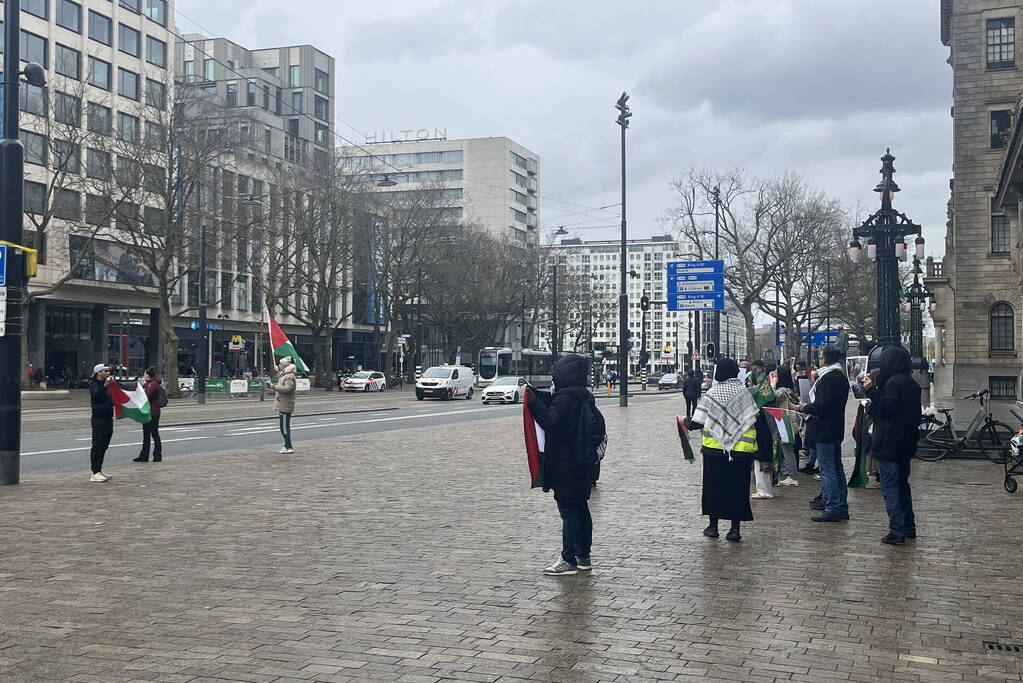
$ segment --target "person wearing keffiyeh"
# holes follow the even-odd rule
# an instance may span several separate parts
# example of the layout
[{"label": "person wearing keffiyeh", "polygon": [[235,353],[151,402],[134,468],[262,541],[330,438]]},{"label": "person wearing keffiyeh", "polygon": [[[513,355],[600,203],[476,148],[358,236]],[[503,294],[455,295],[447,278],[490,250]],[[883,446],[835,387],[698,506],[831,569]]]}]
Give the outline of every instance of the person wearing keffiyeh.
[{"label": "person wearing keffiyeh", "polygon": [[757,490],[750,498],[757,499],[773,499],[772,483],[775,455],[776,451],[772,432],[761,409],[766,406],[775,406],[776,396],[766,374],[764,360],[754,360],[746,381],[758,411],[755,426],[758,446],[753,465],[753,482]]},{"label": "person wearing keffiyeh", "polygon": [[731,527],[725,538],[732,541],[741,541],[740,522],[753,520],[749,499],[750,476],[753,456],[758,448],[754,426],[759,410],[746,386],[738,378],[739,368],[733,359],[720,359],[715,368],[715,383],[700,402],[692,418],[686,420],[686,428],[703,430],[701,453],[703,457],[703,478],[702,513],[710,517],[710,524],[704,531],[704,535],[711,538],[719,538],[718,525],[719,519],[731,520]]}]

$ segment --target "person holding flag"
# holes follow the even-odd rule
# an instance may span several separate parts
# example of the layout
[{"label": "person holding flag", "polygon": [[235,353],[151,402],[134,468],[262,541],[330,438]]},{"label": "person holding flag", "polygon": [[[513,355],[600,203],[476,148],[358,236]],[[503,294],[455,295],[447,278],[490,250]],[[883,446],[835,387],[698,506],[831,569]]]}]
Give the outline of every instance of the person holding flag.
[{"label": "person holding flag", "polygon": [[150,447],[151,441],[153,446],[152,455],[152,462],[162,462],[162,444],[159,432],[159,425],[161,410],[162,381],[155,366],[151,366],[144,373],[145,382],[142,386],[150,406],[150,420],[142,424],[143,430],[143,441],[140,453],[132,462],[148,462],[150,458]]},{"label": "person holding flag", "polygon": [[112,404],[110,387],[113,381],[110,375],[110,368],[102,363],[95,366],[89,384],[91,415],[91,446],[90,453],[91,475],[90,482],[108,482],[112,477],[105,475],[102,471],[106,452],[111,441],[113,430],[113,417],[114,409]]},{"label": "person holding flag", "polygon": [[275,394],[274,406],[279,416],[279,428],[285,443],[279,451],[280,454],[290,454],[294,452],[291,439],[291,417],[295,407],[296,385],[296,369],[295,364],[289,356],[281,359],[278,368],[278,382],[270,385]]}]

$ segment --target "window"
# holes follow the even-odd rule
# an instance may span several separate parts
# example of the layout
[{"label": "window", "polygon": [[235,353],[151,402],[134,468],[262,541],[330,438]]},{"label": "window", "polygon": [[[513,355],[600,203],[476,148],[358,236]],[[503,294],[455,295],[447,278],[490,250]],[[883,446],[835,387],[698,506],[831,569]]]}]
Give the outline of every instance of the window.
[{"label": "window", "polygon": [[272,132],[271,128],[267,127],[264,131],[264,151],[267,153],[271,153],[272,149]]},{"label": "window", "polygon": [[119,24],[119,31],[118,48],[120,51],[135,57],[140,57],[141,35],[139,31],[123,24]]},{"label": "window", "polygon": [[130,142],[137,142],[139,137],[139,119],[123,112],[118,112],[118,134],[121,139]]},{"label": "window", "polygon": [[22,0],[21,9],[26,12],[45,19],[48,18],[47,10],[48,0]]},{"label": "window", "polygon": [[298,137],[299,133],[299,119],[289,119],[287,122],[287,127],[286,132],[290,135],[294,137]]},{"label": "window", "polygon": [[441,152],[425,152],[419,154],[419,163],[437,163],[441,162],[442,158]]},{"label": "window", "polygon": [[208,58],[203,60],[204,75],[204,79],[208,81],[215,81],[215,63],[213,59]]},{"label": "window", "polygon": [[110,134],[112,129],[112,113],[110,108],[99,104],[90,102],[87,106],[88,129],[92,132],[106,134]]},{"label": "window", "polygon": [[110,63],[104,61],[90,56],[89,59],[89,72],[88,83],[106,90],[111,90],[111,83],[112,75]]},{"label": "window", "polygon": [[324,146],[328,145],[329,128],[321,124],[317,123],[314,127],[314,139],[315,143]]},{"label": "window", "polygon": [[291,92],[291,106],[293,110],[293,113],[301,113],[303,110],[303,92],[300,90],[296,90]]},{"label": "window", "polygon": [[63,140],[53,140],[53,150],[52,161],[55,172],[64,171],[68,173],[77,174],[81,173],[81,155],[79,145]]},{"label": "window", "polygon": [[119,86],[118,90],[119,94],[130,99],[139,100],[139,74],[119,67]]},{"label": "window", "polygon": [[61,92],[55,92],[53,100],[54,119],[59,123],[70,125],[76,127],[80,126],[81,108],[81,102],[80,98]]},{"label": "window", "polygon": [[318,119],[325,121],[329,120],[329,100],[316,96],[314,102],[314,116]]},{"label": "window", "polygon": [[463,150],[454,150],[452,151],[446,151],[442,152],[442,162],[459,162],[463,161]]},{"label": "window", "polygon": [[41,183],[29,181],[24,181],[24,210],[28,212],[41,215],[45,213],[46,209],[46,186]]},{"label": "window", "polygon": [[139,208],[137,204],[127,202],[123,202],[116,208],[115,217],[115,227],[121,230],[134,231],[138,229],[139,225]]},{"label": "window", "polygon": [[220,304],[222,308],[228,310],[232,309],[233,303],[230,293],[232,292],[233,288],[234,277],[232,273],[226,272],[221,272],[221,291],[223,295]]},{"label": "window", "polygon": [[254,82],[250,81],[246,83],[246,106],[255,106],[256,102],[256,92],[257,88]]},{"label": "window", "polygon": [[1008,253],[1010,250],[1010,225],[1007,216],[1001,215],[993,215],[991,218],[991,253]]},{"label": "window", "polygon": [[89,38],[106,45],[112,46],[112,19],[94,11],[89,10]]},{"label": "window", "polygon": [[1017,395],[1017,378],[1014,376],[993,376],[989,378],[989,385],[990,397],[993,399],[1016,399]]},{"label": "window", "polygon": [[46,106],[45,88],[34,86],[24,83],[20,86],[20,109],[25,112],[45,116],[47,111]]},{"label": "window", "polygon": [[992,307],[990,313],[990,351],[1014,351],[1014,311],[1009,303],[999,302]]},{"label": "window", "polygon": [[165,108],[166,104],[166,87],[164,83],[151,79],[146,79],[146,104],[159,109]]},{"label": "window", "polygon": [[21,131],[21,137],[24,147],[24,154],[25,162],[28,163],[42,166],[46,166],[47,149],[46,136],[23,129]]},{"label": "window", "polygon": [[527,169],[527,160],[523,157],[514,152],[510,152],[511,160],[514,165],[523,169]]},{"label": "window", "polygon": [[55,69],[56,73],[78,80],[81,78],[81,57],[79,52],[72,48],[59,44],[55,44]]},{"label": "window", "polygon": [[289,83],[291,87],[299,87],[301,81],[300,76],[301,73],[300,69],[300,65],[292,65],[289,69]]},{"label": "window", "polygon": [[73,221],[77,221],[81,220],[81,201],[80,194],[76,191],[65,189],[58,189],[56,193],[53,205],[53,213],[55,217],[66,220]]},{"label": "window", "polygon": [[235,285],[235,295],[236,293],[235,307],[241,311],[248,310],[248,276],[239,276]]},{"label": "window", "polygon": [[167,17],[166,0],[146,0],[146,17],[162,26],[166,26],[167,22]]},{"label": "window", "polygon": [[119,0],[119,4],[120,6],[133,12],[139,14],[141,13],[141,0]]},{"label": "window", "polygon": [[999,149],[1004,148],[1007,142],[1010,131],[1011,123],[1011,112],[1007,110],[990,111],[991,149]]},{"label": "window", "polygon": [[146,36],[146,60],[150,63],[162,68],[165,68],[167,64],[167,47],[166,43],[151,36]]},{"label": "window", "polygon": [[329,81],[329,75],[325,72],[315,68],[314,73],[314,88],[319,92],[328,95],[330,94]]},{"label": "window", "polygon": [[163,146],[163,129],[161,124],[147,121],[145,124],[145,145],[152,149],[161,149]]},{"label": "window", "polygon": [[165,188],[166,178],[165,170],[160,166],[152,164],[144,164],[143,169],[143,185],[146,190],[153,193],[159,194],[163,192]]},{"label": "window", "polygon": [[515,209],[510,207],[510,218],[514,221],[525,223],[527,219],[526,213]]},{"label": "window", "polygon": [[86,222],[93,225],[102,226],[109,225],[112,209],[109,198],[90,194],[86,194],[85,218]]},{"label": "window", "polygon": [[111,155],[103,151],[89,148],[87,151],[86,160],[86,173],[88,177],[106,180],[110,178],[111,172]]},{"label": "window", "polygon": [[77,33],[81,33],[81,6],[77,3],[67,0],[57,0],[56,5],[56,16],[55,20],[57,25],[68,29]]},{"label": "window", "polygon": [[195,72],[195,62],[191,60],[188,60],[183,63],[184,71],[185,76],[187,81],[194,80]]},{"label": "window", "polygon": [[226,84],[226,107],[236,107],[238,104],[238,86],[237,82],[230,82]]},{"label": "window", "polygon": [[40,36],[23,30],[20,32],[21,40],[21,61],[31,62],[35,62],[41,65],[45,68],[48,68],[48,57],[47,40]]},{"label": "window", "polygon": [[987,30],[987,69],[1010,68],[1014,67],[1015,40],[1014,17],[989,19],[986,26]]}]

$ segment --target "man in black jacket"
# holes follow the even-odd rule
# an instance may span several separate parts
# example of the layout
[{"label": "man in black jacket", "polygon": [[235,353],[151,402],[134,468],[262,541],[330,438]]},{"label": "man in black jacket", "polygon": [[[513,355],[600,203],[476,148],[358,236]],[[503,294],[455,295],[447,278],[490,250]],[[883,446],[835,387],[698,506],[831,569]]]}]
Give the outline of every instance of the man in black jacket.
[{"label": "man in black jacket", "polygon": [[102,473],[102,468],[106,452],[111,441],[113,430],[113,406],[109,386],[112,381],[109,368],[104,363],[94,366],[94,372],[89,384],[91,411],[92,442],[90,454],[92,475],[90,482],[105,482],[113,478]]},{"label": "man in black jacket", "polygon": [[579,431],[581,411],[594,404],[594,397],[586,387],[588,364],[586,359],[578,355],[567,355],[556,362],[551,371],[555,391],[552,395],[529,392],[528,406],[535,421],[545,432],[543,472],[544,490],[552,489],[563,523],[563,547],[559,561],[544,570],[545,574],[558,576],[576,574],[578,570],[591,570],[590,550],[592,539],[592,520],[587,502],[590,495],[594,463],[583,462],[585,447],[581,440]]},{"label": "man in black jacket", "polygon": [[817,370],[817,379],[809,393],[809,403],[800,403],[796,408],[807,415],[807,441],[814,444],[821,473],[822,496],[821,504],[824,513],[811,518],[817,522],[837,522],[849,519],[847,496],[847,483],[841,458],[841,445],[844,434],[845,408],[849,393],[849,384],[845,374],[841,351],[830,345],[822,351],[826,366]]},{"label": "man in black jacket", "polygon": [[696,372],[689,370],[683,382],[683,395],[686,402],[686,417],[691,418],[695,411],[702,392],[702,380],[696,376]]},{"label": "man in black jacket", "polygon": [[903,545],[907,538],[916,538],[916,522],[909,482],[910,464],[917,448],[918,432],[921,415],[921,389],[911,375],[911,361],[909,353],[900,346],[884,348],[880,356],[876,383],[868,376],[863,382],[870,401],[867,411],[874,421],[870,449],[880,468],[880,482],[889,520],[889,532],[881,541],[886,544]]}]

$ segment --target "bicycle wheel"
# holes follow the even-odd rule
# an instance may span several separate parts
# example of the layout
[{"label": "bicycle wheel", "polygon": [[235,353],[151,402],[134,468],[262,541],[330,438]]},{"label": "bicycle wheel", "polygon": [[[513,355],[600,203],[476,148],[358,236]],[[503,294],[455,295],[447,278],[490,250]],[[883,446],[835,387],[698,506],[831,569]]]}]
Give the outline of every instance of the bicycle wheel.
[{"label": "bicycle wheel", "polygon": [[938,461],[955,450],[956,438],[949,425],[942,422],[931,416],[927,416],[921,420],[920,429],[920,435],[922,439],[918,446],[916,457],[921,460],[931,462]]},{"label": "bicycle wheel", "polygon": [[977,438],[982,454],[993,463],[1002,464],[1006,461],[1011,440],[1016,432],[1006,424],[996,421],[992,421],[983,426],[977,434]]}]

